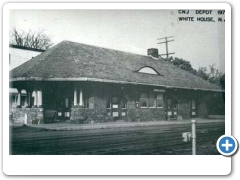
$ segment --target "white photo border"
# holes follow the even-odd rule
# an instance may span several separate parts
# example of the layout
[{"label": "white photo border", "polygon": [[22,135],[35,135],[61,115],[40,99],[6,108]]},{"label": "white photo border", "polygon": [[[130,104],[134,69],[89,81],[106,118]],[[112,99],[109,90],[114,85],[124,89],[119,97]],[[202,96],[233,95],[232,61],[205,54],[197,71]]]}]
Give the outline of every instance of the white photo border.
[{"label": "white photo border", "polygon": [[226,111],[225,118],[225,135],[231,135],[231,6],[226,3],[6,3],[3,8],[3,106],[3,172],[8,175],[228,175],[231,171],[231,157],[226,157],[219,155],[213,155],[191,156],[183,155],[165,156],[161,155],[119,156],[108,155],[100,156],[90,155],[72,156],[68,155],[60,156],[49,156],[40,155],[36,156],[32,155],[27,156],[15,155],[9,155],[9,100],[9,67],[8,60],[9,48],[9,10],[12,9],[160,9],[225,9],[225,63],[226,82],[225,97]]}]

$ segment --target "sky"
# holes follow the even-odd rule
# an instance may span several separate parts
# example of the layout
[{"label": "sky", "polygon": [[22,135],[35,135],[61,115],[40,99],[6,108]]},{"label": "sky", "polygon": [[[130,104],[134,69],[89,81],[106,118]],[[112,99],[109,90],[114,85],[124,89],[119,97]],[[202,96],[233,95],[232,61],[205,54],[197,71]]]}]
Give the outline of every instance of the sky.
[{"label": "sky", "polygon": [[[189,14],[180,14],[178,10],[38,10],[10,10],[9,18],[9,33],[14,27],[20,31],[26,31],[31,30],[35,31],[42,30],[49,36],[54,44],[67,40],[92,45],[114,49],[138,54],[147,55],[147,48],[159,48],[159,54],[166,54],[165,44],[156,44],[161,41],[156,39],[164,37],[174,36],[174,40],[168,44],[169,52],[174,52],[173,57],[179,57],[191,62],[193,68],[197,69],[200,67],[208,67],[213,64],[222,72],[224,72],[225,52],[225,27],[224,22],[218,22],[218,17],[224,17],[223,15],[219,16],[216,10],[209,14],[196,14],[196,10],[190,10]],[[213,17],[214,22],[204,22],[196,21],[196,17]],[[194,21],[179,21],[179,17],[194,17]]]}]

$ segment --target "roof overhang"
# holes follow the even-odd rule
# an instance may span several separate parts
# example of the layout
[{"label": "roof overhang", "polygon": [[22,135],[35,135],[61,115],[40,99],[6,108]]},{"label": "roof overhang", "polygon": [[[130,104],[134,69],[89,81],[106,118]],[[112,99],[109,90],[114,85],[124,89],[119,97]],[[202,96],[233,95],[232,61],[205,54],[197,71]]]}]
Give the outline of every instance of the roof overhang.
[{"label": "roof overhang", "polygon": [[225,90],[215,89],[194,88],[186,87],[172,86],[161,84],[162,85],[157,84],[147,83],[143,83],[127,81],[112,80],[108,79],[92,78],[86,77],[68,78],[46,78],[32,77],[28,78],[24,77],[20,77],[18,78],[13,78],[9,79],[9,82],[13,82],[30,81],[67,81],[67,82],[71,81],[75,81],[88,82],[86,81],[93,82],[98,82],[111,83],[126,84],[139,85],[143,85],[161,87],[170,88],[183,89],[194,90],[203,91],[220,92],[225,92]]}]

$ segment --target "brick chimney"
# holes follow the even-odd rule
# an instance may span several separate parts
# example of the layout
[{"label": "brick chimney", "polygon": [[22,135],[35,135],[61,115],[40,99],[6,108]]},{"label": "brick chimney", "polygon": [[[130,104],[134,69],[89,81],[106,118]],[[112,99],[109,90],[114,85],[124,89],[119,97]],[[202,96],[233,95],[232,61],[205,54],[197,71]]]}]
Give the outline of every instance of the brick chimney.
[{"label": "brick chimney", "polygon": [[158,58],[159,57],[158,53],[158,49],[156,48],[151,48],[147,50],[148,57],[149,56],[153,56],[151,57]]}]

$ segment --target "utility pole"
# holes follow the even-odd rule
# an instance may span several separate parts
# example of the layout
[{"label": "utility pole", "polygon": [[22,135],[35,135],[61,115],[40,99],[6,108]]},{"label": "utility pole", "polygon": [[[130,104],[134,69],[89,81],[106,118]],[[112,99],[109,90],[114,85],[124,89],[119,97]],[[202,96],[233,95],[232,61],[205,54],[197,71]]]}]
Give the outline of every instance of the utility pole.
[{"label": "utility pole", "polygon": [[192,155],[196,155],[196,125],[197,121],[195,120],[191,120],[192,126]]},{"label": "utility pole", "polygon": [[168,51],[168,43],[174,41],[174,39],[170,39],[174,37],[175,36],[170,36],[168,37],[159,38],[156,40],[160,40],[164,39],[166,40],[158,43],[156,44],[165,44],[166,48],[166,54],[159,54],[162,55],[166,55],[168,61],[169,58],[169,55],[172,54],[176,54],[174,52],[170,53]]}]

